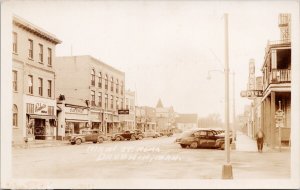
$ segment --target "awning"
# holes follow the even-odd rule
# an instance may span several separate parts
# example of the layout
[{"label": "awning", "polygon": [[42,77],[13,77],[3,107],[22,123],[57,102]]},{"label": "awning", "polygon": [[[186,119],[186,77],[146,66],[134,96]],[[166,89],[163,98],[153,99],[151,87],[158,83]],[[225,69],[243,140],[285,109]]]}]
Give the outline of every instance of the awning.
[{"label": "awning", "polygon": [[54,115],[35,115],[29,114],[30,118],[35,119],[56,119],[58,118]]},{"label": "awning", "polygon": [[70,119],[65,119],[66,122],[84,122],[82,123],[90,122],[88,120],[84,120]]}]

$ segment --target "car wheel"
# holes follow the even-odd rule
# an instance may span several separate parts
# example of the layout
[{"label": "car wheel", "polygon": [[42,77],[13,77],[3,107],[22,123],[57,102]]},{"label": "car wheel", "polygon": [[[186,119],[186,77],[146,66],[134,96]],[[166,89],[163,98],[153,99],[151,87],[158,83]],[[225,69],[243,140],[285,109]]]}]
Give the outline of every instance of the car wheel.
[{"label": "car wheel", "polygon": [[120,141],[121,139],[122,138],[118,136],[117,138],[116,136],[116,141]]},{"label": "car wheel", "polygon": [[105,140],[101,137],[99,137],[98,140],[99,143],[103,143],[104,141]]},{"label": "car wheel", "polygon": [[220,150],[224,150],[225,148],[225,143],[223,143],[220,148],[222,149]]},{"label": "car wheel", "polygon": [[76,138],[76,144],[79,145],[82,143],[82,140],[78,138],[77,140]]},{"label": "car wheel", "polygon": [[75,142],[71,142],[71,145],[75,145]]},{"label": "car wheel", "polygon": [[190,148],[195,149],[198,147],[198,143],[197,142],[193,142],[190,144]]},{"label": "car wheel", "polygon": [[180,144],[182,148],[186,148],[188,146],[184,144]]}]

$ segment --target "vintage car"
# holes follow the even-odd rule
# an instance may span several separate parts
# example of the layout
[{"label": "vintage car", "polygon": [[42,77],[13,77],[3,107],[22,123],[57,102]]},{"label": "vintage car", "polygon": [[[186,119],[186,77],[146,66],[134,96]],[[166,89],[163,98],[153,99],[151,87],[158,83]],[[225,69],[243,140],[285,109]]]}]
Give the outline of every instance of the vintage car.
[{"label": "vintage car", "polygon": [[160,133],[153,131],[148,131],[143,133],[145,137],[149,137],[156,138],[161,136]]},{"label": "vintage car", "polygon": [[[218,134],[218,132],[212,129],[206,129],[205,128],[201,129],[191,130],[183,133],[181,137],[176,139],[176,142],[183,148],[194,148],[192,149],[199,148],[216,148],[223,149],[225,148],[225,144],[224,133]],[[231,138],[230,141],[232,140]]]},{"label": "vintage car", "polygon": [[83,130],[81,134],[75,134],[71,135],[69,140],[72,145],[76,144],[79,145],[84,142],[89,142],[98,143],[96,142],[103,143],[106,139],[107,141],[107,138],[103,133],[98,130]]},{"label": "vintage car", "polygon": [[142,140],[144,138],[144,134],[139,130],[136,130],[132,131],[125,131],[120,133],[116,133],[111,136],[111,140],[114,141],[131,140]]}]

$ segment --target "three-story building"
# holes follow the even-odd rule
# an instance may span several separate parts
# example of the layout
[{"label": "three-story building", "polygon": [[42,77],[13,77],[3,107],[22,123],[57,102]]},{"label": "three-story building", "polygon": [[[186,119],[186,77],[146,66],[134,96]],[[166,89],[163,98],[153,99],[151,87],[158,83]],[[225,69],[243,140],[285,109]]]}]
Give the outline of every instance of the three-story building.
[{"label": "three-story building", "polygon": [[54,88],[55,90],[55,73],[54,69],[55,61],[53,58],[55,55],[55,49],[56,45],[62,42],[53,35],[23,19],[17,16],[13,16],[12,47],[12,62],[13,68],[12,72],[13,78],[12,84],[13,88],[13,103],[12,107],[13,115],[13,143],[17,143],[24,142],[24,138],[29,140],[40,139],[54,139],[56,135],[56,104]]}]

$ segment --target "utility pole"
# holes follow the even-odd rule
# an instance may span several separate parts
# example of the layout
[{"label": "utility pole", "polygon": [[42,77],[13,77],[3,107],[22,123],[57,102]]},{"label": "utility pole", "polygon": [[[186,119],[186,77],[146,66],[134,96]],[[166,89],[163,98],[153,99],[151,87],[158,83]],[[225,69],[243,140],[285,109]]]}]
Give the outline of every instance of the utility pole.
[{"label": "utility pole", "polygon": [[233,117],[232,130],[232,138],[233,138],[231,146],[231,147],[234,151],[236,148],[235,137],[236,139],[236,127],[235,118],[236,120],[235,116],[236,118],[235,111],[235,72],[232,73],[233,79],[232,78],[233,84],[232,85],[233,90],[232,99],[233,105],[232,110],[233,114],[232,112]]},{"label": "utility pole", "polygon": [[225,146],[226,158],[226,162],[223,166],[222,173],[222,179],[231,179],[233,178],[232,171],[232,167],[230,161],[229,133],[229,55],[228,50],[229,46],[228,45],[228,15],[226,12],[224,16],[225,24],[225,66],[224,70],[225,76],[225,127],[226,125],[225,132]]}]

